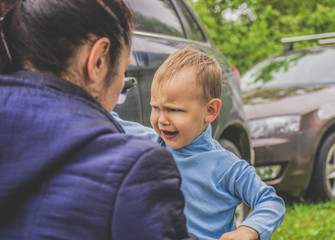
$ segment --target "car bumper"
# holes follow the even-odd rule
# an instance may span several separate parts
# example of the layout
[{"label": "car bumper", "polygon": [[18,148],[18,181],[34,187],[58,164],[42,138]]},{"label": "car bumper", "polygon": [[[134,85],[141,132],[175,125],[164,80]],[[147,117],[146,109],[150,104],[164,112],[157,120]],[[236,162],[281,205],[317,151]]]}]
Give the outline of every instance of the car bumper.
[{"label": "car bumper", "polygon": [[268,177],[262,180],[275,188],[277,192],[280,192],[295,196],[299,196],[308,186],[312,172],[313,164],[313,153],[315,149],[315,137],[316,133],[311,131],[306,131],[278,137],[258,139],[253,139],[252,144],[255,154],[255,167],[257,172],[260,173],[260,170],[270,171],[271,174],[266,174],[260,177]]}]

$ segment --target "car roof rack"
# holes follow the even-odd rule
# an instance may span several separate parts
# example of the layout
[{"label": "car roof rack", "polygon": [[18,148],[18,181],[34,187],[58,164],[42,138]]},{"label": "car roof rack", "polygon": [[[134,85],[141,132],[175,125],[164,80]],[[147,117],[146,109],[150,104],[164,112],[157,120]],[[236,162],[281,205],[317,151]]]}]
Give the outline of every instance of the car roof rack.
[{"label": "car roof rack", "polygon": [[[328,32],[330,33],[325,33],[310,35],[301,36],[286,38],[282,38],[280,42],[287,43],[284,48],[284,52],[287,52],[293,50],[293,43],[295,42],[302,41],[319,39],[326,38],[335,37],[335,32]],[[332,40],[328,39],[323,39],[325,40],[321,40],[317,41],[321,44],[325,44],[328,43],[335,42],[335,39]]]},{"label": "car roof rack", "polygon": [[331,39],[326,39],[318,40],[319,45],[320,44],[324,44],[335,43],[335,38],[329,38]]}]

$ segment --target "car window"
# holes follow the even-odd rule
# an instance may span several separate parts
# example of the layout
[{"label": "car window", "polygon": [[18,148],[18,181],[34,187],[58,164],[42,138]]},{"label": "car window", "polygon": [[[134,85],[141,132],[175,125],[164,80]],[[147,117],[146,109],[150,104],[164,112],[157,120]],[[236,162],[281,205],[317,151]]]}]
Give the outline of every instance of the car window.
[{"label": "car window", "polygon": [[135,30],[156,33],[173,36],[180,37],[184,37],[183,29],[179,18],[170,0],[127,0],[128,5],[132,10],[134,14],[135,22]]},{"label": "car window", "polygon": [[296,85],[335,83],[335,70],[333,60],[335,57],[335,49],[329,49],[327,50],[322,50],[307,52],[304,51],[286,55],[281,55],[274,58],[270,58],[260,63],[248,71],[243,75],[241,80],[242,84],[242,87],[245,91],[261,87],[263,88],[270,87],[280,87]]},{"label": "car window", "polygon": [[175,1],[182,12],[182,14],[180,15],[183,21],[184,25],[184,27],[187,37],[188,38],[195,41],[205,42],[205,40],[206,40],[202,31],[194,17],[189,10],[182,1]]}]

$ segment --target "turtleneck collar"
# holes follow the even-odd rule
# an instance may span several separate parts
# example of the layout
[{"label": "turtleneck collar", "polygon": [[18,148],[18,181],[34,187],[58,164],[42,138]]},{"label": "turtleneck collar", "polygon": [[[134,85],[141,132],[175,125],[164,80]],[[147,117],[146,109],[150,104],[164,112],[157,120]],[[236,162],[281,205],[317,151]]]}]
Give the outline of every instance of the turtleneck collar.
[{"label": "turtleneck collar", "polygon": [[215,143],[212,137],[212,129],[210,123],[205,130],[201,135],[188,145],[182,148],[176,149],[171,149],[166,146],[164,146],[174,154],[185,157],[193,155],[196,153],[212,150],[215,146]]}]

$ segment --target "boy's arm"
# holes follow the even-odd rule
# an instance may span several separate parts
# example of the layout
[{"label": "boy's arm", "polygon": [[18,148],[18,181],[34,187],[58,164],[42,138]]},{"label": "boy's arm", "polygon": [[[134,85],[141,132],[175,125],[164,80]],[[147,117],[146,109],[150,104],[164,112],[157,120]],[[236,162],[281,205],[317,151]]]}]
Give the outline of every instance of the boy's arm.
[{"label": "boy's arm", "polygon": [[244,226],[249,227],[257,231],[261,240],[267,240],[271,238],[272,233],[276,230],[283,220],[285,213],[285,206],[284,202],[275,192],[274,188],[265,184],[255,172],[254,168],[247,163],[242,161],[235,165],[237,172],[234,185],[234,194],[240,197],[244,203],[251,207],[253,210],[241,224],[240,226]]},{"label": "boy's arm", "polygon": [[159,136],[158,135],[153,128],[147,127],[139,123],[131,121],[124,120],[120,118],[116,112],[112,111],[113,112],[110,112],[114,119],[121,125],[124,130],[126,134],[143,137],[148,138],[156,142],[159,142],[160,140]]}]

